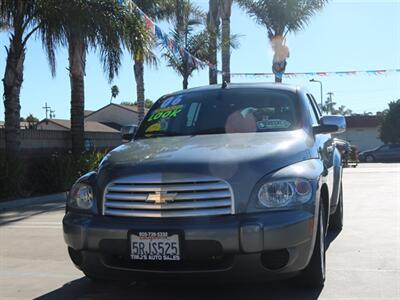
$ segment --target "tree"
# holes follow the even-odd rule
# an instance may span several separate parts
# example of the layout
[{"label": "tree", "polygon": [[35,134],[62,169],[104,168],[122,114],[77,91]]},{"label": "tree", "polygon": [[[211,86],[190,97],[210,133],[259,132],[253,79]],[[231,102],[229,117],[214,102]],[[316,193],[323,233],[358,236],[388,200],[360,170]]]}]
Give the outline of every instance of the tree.
[{"label": "tree", "polygon": [[353,115],[353,111],[350,109],[343,105],[340,105],[337,109],[336,107],[337,103],[332,101],[329,99],[327,100],[326,100],[322,108],[322,111],[328,114],[334,114],[332,115],[340,114],[338,115],[348,116]]},{"label": "tree", "polygon": [[25,121],[28,122],[29,128],[30,129],[36,129],[36,125],[39,123],[39,119],[35,117],[30,113],[26,118]]},{"label": "tree", "polygon": [[275,76],[275,82],[282,82],[282,77],[286,69],[287,59],[289,56],[289,49],[286,45],[286,35],[291,32],[296,32],[302,29],[307,25],[314,14],[323,7],[327,0],[245,0],[238,0],[239,4],[246,10],[248,14],[260,24],[266,27],[271,46],[274,53],[272,69]]},{"label": "tree", "polygon": [[220,0],[221,13],[222,25],[222,49],[221,53],[222,57],[222,62],[223,82],[231,82],[230,69],[230,59],[231,55],[230,51],[230,40],[231,36],[230,29],[230,22],[232,6],[233,0]]},{"label": "tree", "polygon": [[328,98],[325,102],[322,108],[322,111],[328,114],[334,114],[335,110],[336,112],[336,107],[335,107],[337,103],[332,101],[332,100]]},{"label": "tree", "polygon": [[[147,43],[142,40],[146,40],[145,35],[139,38],[131,34],[132,26],[127,22],[124,38],[126,46],[133,58],[134,62],[134,72],[136,87],[139,117],[138,115],[139,123],[143,120],[145,112],[145,94],[144,71],[144,63],[155,66],[157,64],[157,60],[152,50],[154,43]],[[146,0],[134,0],[134,3],[147,15],[155,20],[163,20],[170,19],[175,14],[176,2],[177,0],[156,0],[152,1]],[[132,11],[136,8],[131,5],[127,7]]]},{"label": "tree", "polygon": [[67,1],[45,0],[51,4],[52,9],[47,10],[48,16],[47,26],[44,31],[43,38],[49,56],[54,55],[54,48],[58,45],[67,46],[69,57],[69,67],[71,91],[71,128],[72,148],[74,155],[78,155],[84,150],[84,81],[86,62],[86,56],[89,50],[98,50],[104,70],[110,82],[118,72],[122,52],[121,43],[125,23],[129,21],[132,38],[138,37],[139,42],[144,42],[143,35],[143,29],[138,15],[128,11],[125,7],[120,5],[118,0],[73,0]]},{"label": "tree", "polygon": [[396,100],[398,101],[393,101],[389,103],[389,109],[383,116],[383,120],[382,124],[380,128],[380,139],[386,144],[391,143],[396,144],[400,143],[400,129],[399,131],[400,125],[400,99]]},{"label": "tree", "polygon": [[[120,103],[122,105],[135,107],[136,106],[137,108],[138,102],[136,101],[134,102],[124,101]],[[148,109],[152,107],[150,106],[152,106],[154,102],[152,100],[148,99],[146,99],[145,102],[145,108]]]},{"label": "tree", "polygon": [[[1,30],[6,30],[10,32],[9,45],[6,49],[6,63],[3,80],[5,116],[5,142],[7,158],[11,160],[17,158],[20,150],[20,94],[23,81],[23,74],[26,51],[26,45],[28,41],[38,30],[42,26],[43,18],[43,13],[46,8],[44,1],[12,0],[2,0],[0,3],[0,16]],[[54,70],[54,64],[51,69]]]},{"label": "tree", "polygon": [[113,85],[111,88],[111,95],[110,102],[111,104],[113,97],[114,99],[118,96],[119,92],[119,89],[117,85]]},{"label": "tree", "polygon": [[[209,11],[207,15],[207,28],[209,41],[208,42],[208,60],[212,65],[217,66],[218,61],[217,57],[218,43],[218,36],[220,24],[220,9],[219,0],[209,0]],[[215,69],[209,68],[209,84],[218,84],[218,75]]]},{"label": "tree", "polygon": [[[203,60],[207,58],[208,54],[208,38],[207,33],[205,30],[198,32],[197,27],[203,24],[204,16],[203,12],[189,1],[182,1],[181,6],[181,11],[176,15],[175,19],[174,30],[171,31],[171,35],[176,42],[178,46],[185,49],[196,58]],[[166,52],[162,55],[168,61],[168,66],[173,68],[176,72],[182,76],[183,80],[182,84],[184,89],[188,89],[188,80],[193,71],[202,67],[189,57],[187,53],[182,52],[178,53],[172,49],[165,47],[164,48]]]},{"label": "tree", "polygon": [[[148,99],[146,99],[145,102],[145,107],[146,109],[150,109],[154,103],[152,100]],[[133,103],[134,106],[137,106],[138,104],[137,100],[136,102]]]},{"label": "tree", "polygon": [[346,106],[342,105],[338,107],[338,108],[335,112],[335,114],[339,114],[345,116],[349,116],[353,114],[353,111],[352,110],[347,108]]}]

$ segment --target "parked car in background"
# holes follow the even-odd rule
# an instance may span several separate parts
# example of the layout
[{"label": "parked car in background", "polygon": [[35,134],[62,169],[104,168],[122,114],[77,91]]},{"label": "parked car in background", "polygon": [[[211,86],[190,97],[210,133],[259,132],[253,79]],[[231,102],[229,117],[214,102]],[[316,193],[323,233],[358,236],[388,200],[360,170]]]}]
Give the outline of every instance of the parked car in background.
[{"label": "parked car in background", "polygon": [[64,237],[72,262],[94,281],[108,279],[152,280],[161,277],[179,278],[198,277],[220,279],[278,278],[301,274],[307,284],[322,286],[325,280],[325,261],[327,227],[340,231],[343,223],[343,201],[341,156],[330,134],[345,131],[345,119],[341,116],[322,116],[313,96],[301,88],[279,84],[224,84],[191,89],[164,96],[155,103],[139,127],[132,141],[117,148],[106,155],[96,172],[89,173],[78,180],[71,190],[63,223]]},{"label": "parked car in background", "polygon": [[372,149],[363,151],[359,153],[359,158],[361,162],[400,162],[400,144],[388,144]]},{"label": "parked car in background", "polygon": [[348,141],[337,138],[336,139],[335,137],[334,142],[337,148],[340,152],[342,157],[342,163],[344,167],[356,167],[359,161],[357,148],[355,145],[351,145]]},{"label": "parked car in background", "polygon": [[133,124],[131,125],[127,125],[122,127],[120,133],[121,131],[121,138],[126,141],[130,141],[133,137],[138,127],[138,126]]}]

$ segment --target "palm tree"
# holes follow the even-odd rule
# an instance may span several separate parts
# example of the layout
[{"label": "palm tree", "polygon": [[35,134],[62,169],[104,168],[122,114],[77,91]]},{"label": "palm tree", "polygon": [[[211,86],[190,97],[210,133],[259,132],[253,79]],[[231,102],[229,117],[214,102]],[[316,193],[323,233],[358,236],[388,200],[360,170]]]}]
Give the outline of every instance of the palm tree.
[{"label": "palm tree", "polygon": [[[207,28],[209,40],[208,42],[209,46],[208,53],[208,60],[212,65],[217,66],[217,62],[218,36],[220,24],[220,9],[219,0],[209,0],[209,11],[207,15]],[[218,79],[217,72],[213,69],[209,67],[209,84],[218,84]]]},{"label": "palm tree", "polygon": [[230,50],[230,40],[231,36],[230,31],[230,22],[232,6],[233,0],[220,0],[220,4],[222,24],[222,52],[221,50],[222,60],[223,81],[228,83],[231,81],[230,70],[230,59],[231,55]]},{"label": "palm tree", "polygon": [[203,24],[204,14],[200,9],[189,1],[183,1],[180,7],[179,14],[176,15],[175,20],[174,29],[171,33],[172,38],[175,40],[178,46],[186,50],[188,52],[181,52],[165,47],[166,52],[162,55],[167,61],[169,66],[182,76],[183,80],[182,84],[184,89],[188,89],[188,80],[194,70],[205,67],[197,63],[193,58],[189,57],[188,53],[199,59],[204,60],[208,55],[208,36],[206,31],[196,31],[197,27]]},{"label": "palm tree", "polygon": [[[20,149],[20,93],[23,80],[23,74],[26,51],[26,45],[31,36],[38,31],[42,21],[43,3],[35,1],[2,0],[0,3],[0,29],[10,31],[9,45],[6,49],[7,56],[3,82],[4,91],[5,123],[5,142],[7,157],[10,161],[18,157]],[[52,71],[55,69],[53,64]]]},{"label": "palm tree", "polygon": [[[136,85],[136,89],[138,108],[138,119],[139,123],[143,120],[145,113],[145,95],[144,72],[144,63],[155,66],[157,64],[157,60],[152,50],[154,43],[148,43],[137,40],[137,37],[131,35],[130,25],[127,25],[126,34],[124,38],[128,50],[132,55],[134,62],[134,73]],[[156,0],[152,1],[146,0],[134,0],[133,2],[149,17],[155,20],[164,20],[169,19],[175,14],[176,0]],[[129,6],[132,12],[135,8],[133,6]]]},{"label": "palm tree", "polygon": [[119,89],[117,85],[113,85],[111,88],[111,92],[110,103],[112,103],[112,99],[114,98],[114,99],[118,96],[119,92]]},{"label": "palm tree", "polygon": [[274,52],[273,63],[272,69],[275,75],[275,82],[282,82],[282,77],[286,69],[287,59],[289,56],[289,50],[285,43],[285,38],[289,32],[296,32],[304,28],[309,22],[312,16],[326,4],[327,0],[276,0],[272,1],[268,0],[238,0],[239,3],[248,13],[252,17],[260,24],[266,27],[271,45]]},{"label": "palm tree", "polygon": [[43,38],[46,45],[47,52],[51,54],[54,48],[58,44],[68,47],[71,94],[71,136],[73,153],[78,156],[84,148],[84,81],[86,62],[86,56],[89,50],[98,50],[104,69],[110,82],[118,72],[122,52],[121,45],[125,23],[130,23],[130,32],[133,40],[137,37],[140,42],[145,42],[142,26],[138,15],[128,11],[120,5],[118,0],[72,0],[68,1],[46,0],[53,3],[55,9],[48,11],[49,16],[47,26],[43,33]]}]

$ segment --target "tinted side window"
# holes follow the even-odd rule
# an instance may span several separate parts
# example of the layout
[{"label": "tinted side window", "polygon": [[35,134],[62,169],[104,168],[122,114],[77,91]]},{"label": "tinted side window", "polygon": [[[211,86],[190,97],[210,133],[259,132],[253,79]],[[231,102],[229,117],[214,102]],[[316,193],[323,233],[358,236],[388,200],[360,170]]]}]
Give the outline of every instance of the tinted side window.
[{"label": "tinted side window", "polygon": [[313,126],[314,125],[318,125],[319,123],[319,116],[317,111],[313,104],[312,99],[309,94],[307,94],[307,98],[308,98],[307,104],[310,114]]}]

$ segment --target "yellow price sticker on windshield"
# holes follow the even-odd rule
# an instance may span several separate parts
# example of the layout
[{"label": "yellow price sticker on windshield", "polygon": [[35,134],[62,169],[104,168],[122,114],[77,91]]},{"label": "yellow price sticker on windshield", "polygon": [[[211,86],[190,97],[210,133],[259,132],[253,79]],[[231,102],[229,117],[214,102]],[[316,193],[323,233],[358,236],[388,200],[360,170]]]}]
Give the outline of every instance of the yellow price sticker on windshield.
[{"label": "yellow price sticker on windshield", "polygon": [[158,109],[149,117],[148,121],[154,121],[162,119],[166,119],[178,117],[176,116],[182,111],[183,107],[182,105],[178,105],[180,106],[175,106],[166,108]]},{"label": "yellow price sticker on windshield", "polygon": [[145,133],[148,133],[157,132],[161,130],[161,125],[160,123],[156,123],[148,127],[145,131]]}]

